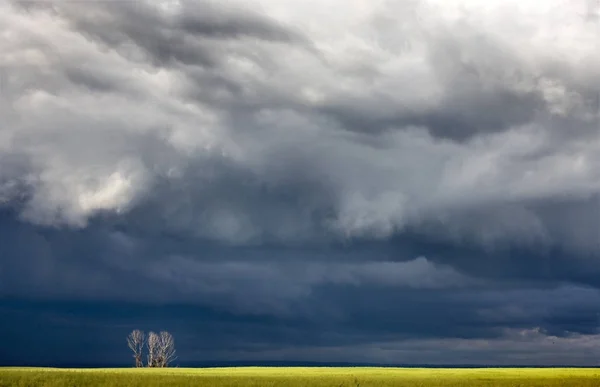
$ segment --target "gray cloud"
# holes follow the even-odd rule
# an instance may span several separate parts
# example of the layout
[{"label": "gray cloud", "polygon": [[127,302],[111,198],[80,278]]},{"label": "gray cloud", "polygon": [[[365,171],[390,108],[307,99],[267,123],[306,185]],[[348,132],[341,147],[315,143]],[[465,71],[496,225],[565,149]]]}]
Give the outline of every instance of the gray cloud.
[{"label": "gray cloud", "polygon": [[[484,366],[491,364],[502,366],[513,366],[517,364],[526,364],[532,366],[550,366],[558,364],[577,366],[585,365],[593,367],[597,365],[597,335],[575,335],[565,338],[561,338],[545,334],[537,328],[520,330],[508,330],[503,337],[491,340],[466,340],[462,339],[430,340],[412,340],[392,342],[388,341],[361,346],[331,346],[315,348],[300,348],[293,346],[275,350],[257,351],[248,350],[235,352],[222,351],[216,355],[223,359],[235,357],[254,361],[273,358],[282,359],[302,359],[307,362],[314,361],[316,352],[319,361],[326,361],[357,362],[388,364],[446,365],[452,364]],[[453,358],[449,364],[449,354]],[[493,352],[489,351],[490,346],[494,348]]]},{"label": "gray cloud", "polygon": [[[176,202],[180,210],[169,210],[167,223],[219,240],[246,242],[264,239],[311,239],[317,235],[387,237],[412,225],[435,222],[439,214],[452,213],[453,224],[469,223],[473,212],[493,229],[481,237],[478,224],[449,228],[484,244],[517,243],[523,238],[549,244],[585,245],[585,249],[598,250],[591,241],[566,242],[545,230],[552,227],[528,202],[566,197],[579,201],[597,193],[595,140],[589,138],[596,112],[592,96],[598,76],[591,66],[597,58],[589,48],[591,26],[578,18],[577,7],[504,10],[493,17],[476,5],[456,19],[449,9],[408,4],[403,18],[414,28],[396,27],[382,16],[395,10],[393,5],[333,21],[330,33],[302,19],[304,8],[294,18],[269,2],[262,3],[262,13],[201,2],[168,8],[144,3],[97,2],[93,5],[74,3],[44,4],[27,12],[5,4],[7,28],[25,33],[4,43],[11,54],[4,65],[10,75],[4,93],[10,98],[12,116],[3,129],[7,150],[39,166],[28,173],[6,179],[2,186],[14,186],[17,180],[34,180],[31,199],[24,216],[33,221],[81,225],[100,211],[136,210],[137,203],[152,203],[152,211],[164,212],[165,203]],[[553,56],[566,42],[551,47],[529,37],[531,31],[545,32],[558,12],[570,18],[563,32],[583,38],[571,51],[582,60]],[[177,200],[147,199],[157,192],[172,195],[172,189],[153,191],[157,183],[179,190]],[[492,207],[527,222],[498,222]],[[185,219],[186,213],[199,220],[206,209],[213,209],[203,227]],[[355,42],[350,47],[329,45],[345,37]],[[140,146],[150,135],[155,143],[155,152]],[[279,218],[266,222],[253,210]],[[75,157],[84,144],[95,149]],[[545,17],[536,22],[526,18],[539,12]],[[38,34],[33,24],[45,26],[45,35]],[[562,134],[567,126],[576,131],[567,138]],[[198,177],[198,171],[213,170],[205,177]],[[222,190],[241,193],[228,198]],[[377,44],[366,46],[372,33]],[[533,225],[524,237],[523,224]],[[348,23],[359,23],[350,31]]]},{"label": "gray cloud", "polygon": [[[339,324],[349,340],[360,338],[367,355],[381,360],[389,356],[369,344],[381,340],[435,340],[496,340],[499,346],[517,346],[514,333],[542,329],[531,338],[531,348],[546,348],[548,334],[559,336],[565,346],[583,347],[595,330],[592,300],[597,300],[599,196],[598,94],[600,83],[597,25],[586,2],[494,2],[402,1],[347,4],[336,0],[287,3],[271,0],[222,4],[204,0],[192,2],[8,2],[0,4],[0,113],[3,119],[0,125],[0,294],[14,297],[149,302],[149,290],[160,289],[157,302],[202,305],[230,314],[325,320],[320,328]],[[471,341],[465,359],[480,356],[482,342]],[[333,355],[344,344],[331,342]],[[557,299],[565,293],[571,308]]]}]

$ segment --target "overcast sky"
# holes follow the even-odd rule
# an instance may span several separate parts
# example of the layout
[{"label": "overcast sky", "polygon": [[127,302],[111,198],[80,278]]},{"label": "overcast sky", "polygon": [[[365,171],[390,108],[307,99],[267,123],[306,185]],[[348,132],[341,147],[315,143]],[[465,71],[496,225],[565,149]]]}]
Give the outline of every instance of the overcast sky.
[{"label": "overcast sky", "polygon": [[573,0],[226,0],[163,0],[0,1],[0,343],[0,364],[123,363],[132,361],[124,340],[131,329],[172,331],[181,362],[290,360],[296,361],[455,364],[599,365],[600,361],[600,109],[600,14],[597,1]]}]

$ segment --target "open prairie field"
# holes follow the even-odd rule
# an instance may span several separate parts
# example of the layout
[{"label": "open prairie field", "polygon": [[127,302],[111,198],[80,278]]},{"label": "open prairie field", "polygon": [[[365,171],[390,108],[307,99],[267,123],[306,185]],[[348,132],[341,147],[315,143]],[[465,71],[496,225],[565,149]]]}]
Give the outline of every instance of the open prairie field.
[{"label": "open prairie field", "polygon": [[63,369],[41,368],[0,368],[0,386],[5,387],[19,386],[26,387],[42,386],[46,387],[85,386],[210,386],[218,387],[233,386],[313,386],[317,387],[334,386],[409,386],[420,387],[439,386],[443,387],[486,386],[515,387],[533,386],[542,387],[574,386],[585,387],[600,386],[600,369],[569,369],[565,368],[545,369],[452,369],[374,368],[363,367],[357,368],[304,368],[300,367],[286,368],[241,367],[239,368],[216,368],[202,369],[182,368],[160,369]]}]

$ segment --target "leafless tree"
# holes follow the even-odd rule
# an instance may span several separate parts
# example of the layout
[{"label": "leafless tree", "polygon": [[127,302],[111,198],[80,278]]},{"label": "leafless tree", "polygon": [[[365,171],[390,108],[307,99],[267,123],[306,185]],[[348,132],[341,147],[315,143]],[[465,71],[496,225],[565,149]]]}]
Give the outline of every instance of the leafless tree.
[{"label": "leafless tree", "polygon": [[146,343],[148,352],[147,367],[168,367],[170,363],[176,359],[175,350],[175,346],[173,336],[168,332],[162,330],[159,334],[152,332],[149,333]]},{"label": "leafless tree", "polygon": [[163,331],[159,333],[158,362],[158,367],[168,367],[170,363],[176,359],[176,353],[174,340],[172,335],[169,332]]},{"label": "leafless tree", "polygon": [[129,334],[127,338],[128,347],[133,351],[133,356],[135,360],[135,367],[143,367],[142,354],[145,342],[145,336],[144,332],[136,329]]},{"label": "leafless tree", "polygon": [[160,343],[160,339],[159,335],[154,332],[150,332],[148,336],[147,344],[148,350],[148,358],[147,367],[158,367],[160,363],[159,354]]}]

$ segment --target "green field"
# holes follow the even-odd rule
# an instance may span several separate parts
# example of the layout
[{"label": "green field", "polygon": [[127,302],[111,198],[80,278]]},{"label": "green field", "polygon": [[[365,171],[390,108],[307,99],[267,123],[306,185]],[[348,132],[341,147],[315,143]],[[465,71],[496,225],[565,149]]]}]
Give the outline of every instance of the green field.
[{"label": "green field", "polygon": [[537,386],[541,387],[566,386],[600,386],[600,369],[572,369],[564,368],[542,369],[437,369],[387,368],[370,368],[366,367],[354,368],[304,368],[300,367],[286,368],[241,367],[232,368],[187,369],[183,368],[157,369],[63,369],[41,368],[0,368],[0,386],[20,386],[24,387],[43,386],[47,387],[88,386],[280,386],[418,386],[449,386]]}]

